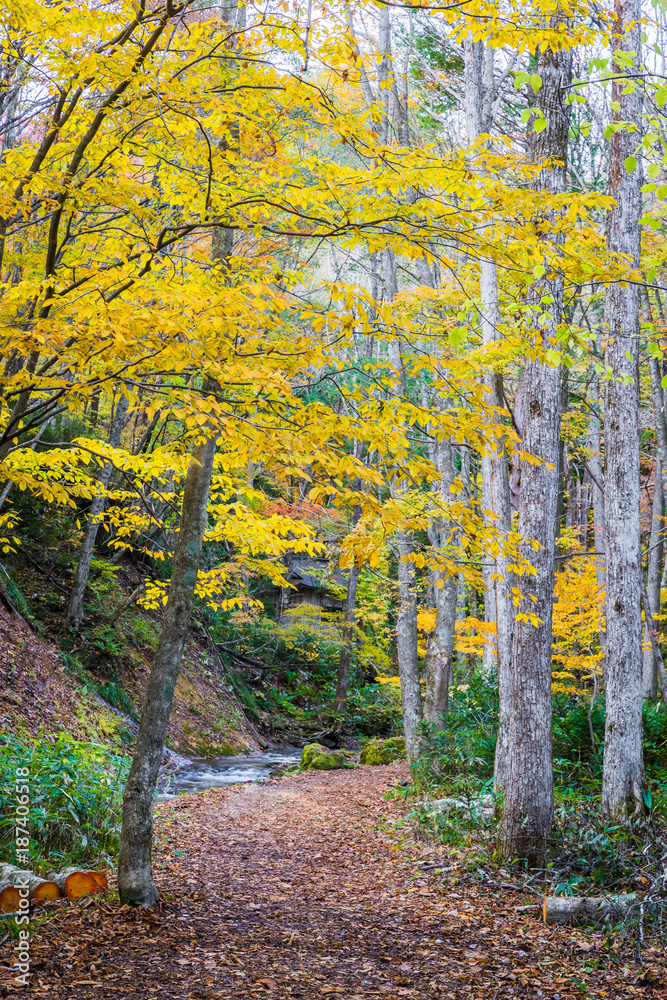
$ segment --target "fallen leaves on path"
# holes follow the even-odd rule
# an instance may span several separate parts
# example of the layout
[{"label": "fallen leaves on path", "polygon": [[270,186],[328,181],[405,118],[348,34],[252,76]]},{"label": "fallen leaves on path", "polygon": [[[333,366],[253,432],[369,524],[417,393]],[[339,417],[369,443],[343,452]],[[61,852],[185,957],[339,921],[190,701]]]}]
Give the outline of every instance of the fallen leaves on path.
[{"label": "fallen leaves on path", "polygon": [[[408,840],[405,829],[390,833],[404,806],[381,800],[386,789],[406,776],[404,763],[381,767],[361,767],[352,771],[310,772],[266,782],[185,796],[158,807],[155,873],[164,901],[160,911],[145,912],[106,901],[83,910],[74,904],[62,909],[32,935],[32,984],[20,994],[74,1000],[113,1000],[126,994],[194,1000],[315,1000],[319,998],[402,1000],[472,1000],[667,997],[662,956],[647,950],[645,968],[611,964],[599,934],[543,926],[528,907],[536,899],[474,879],[444,847]],[[11,995],[16,987],[0,978],[0,995]]]}]

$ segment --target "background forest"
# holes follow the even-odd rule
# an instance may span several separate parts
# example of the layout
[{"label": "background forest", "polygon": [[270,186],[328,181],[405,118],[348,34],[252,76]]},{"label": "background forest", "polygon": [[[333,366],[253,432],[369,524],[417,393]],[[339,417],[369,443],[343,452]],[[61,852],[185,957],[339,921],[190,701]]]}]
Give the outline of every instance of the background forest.
[{"label": "background forest", "polygon": [[43,839],[35,859],[82,859],[119,854],[122,897],[150,904],[158,898],[150,876],[150,811],[164,747],[208,757],[272,742],[357,747],[370,739],[404,734],[414,782],[400,794],[456,799],[467,807],[439,814],[417,805],[414,819],[433,834],[507,864],[519,861],[561,893],[644,888],[649,901],[662,898],[667,762],[667,680],[662,655],[667,576],[664,541],[667,462],[664,227],[666,134],[665,16],[661,5],[472,0],[464,5],[353,3],[49,3],[26,1],[3,8],[0,73],[0,344],[0,593],[6,615],[0,768],[26,758],[42,784],[31,816]]}]

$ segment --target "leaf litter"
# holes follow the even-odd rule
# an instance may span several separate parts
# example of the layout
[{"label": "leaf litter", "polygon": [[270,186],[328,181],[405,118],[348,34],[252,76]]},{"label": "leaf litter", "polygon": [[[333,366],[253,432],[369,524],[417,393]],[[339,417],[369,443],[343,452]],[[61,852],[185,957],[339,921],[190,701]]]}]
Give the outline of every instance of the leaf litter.
[{"label": "leaf litter", "polygon": [[382,799],[385,792],[406,776],[406,765],[400,762],[382,767],[359,767],[352,771],[314,772],[183,796],[156,807],[155,877],[161,893],[161,906],[153,912],[122,906],[112,897],[83,906],[72,903],[53,907],[51,918],[35,927],[31,940],[31,982],[22,989],[11,973],[11,941],[5,940],[0,951],[0,996],[49,997],[71,1000],[115,1000],[126,995],[158,996],[180,1000],[316,1000],[372,1000],[460,1000],[472,1000],[667,997],[666,957],[656,948],[645,949],[643,967],[608,949],[600,933],[569,928],[547,928],[536,919],[535,899],[510,885],[472,877],[459,851],[413,839],[399,823],[406,805]]}]

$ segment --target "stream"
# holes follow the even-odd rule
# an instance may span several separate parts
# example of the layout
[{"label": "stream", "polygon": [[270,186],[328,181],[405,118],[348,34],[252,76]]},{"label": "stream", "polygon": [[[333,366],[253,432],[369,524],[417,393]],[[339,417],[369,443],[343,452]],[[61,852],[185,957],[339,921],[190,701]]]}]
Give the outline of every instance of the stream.
[{"label": "stream", "polygon": [[[287,747],[251,754],[244,754],[230,757],[186,758],[164,746],[163,764],[168,764],[161,769],[157,785],[157,800],[164,801],[172,799],[180,793],[205,790],[211,788],[258,781],[269,776],[272,770],[301,762],[302,748]],[[105,708],[124,720],[132,733],[138,733],[138,723],[96,693],[96,698]]]},{"label": "stream", "polygon": [[180,793],[196,791],[242,783],[248,783],[267,778],[272,770],[282,766],[286,767],[299,762],[303,751],[299,748],[286,747],[261,753],[230,757],[194,758],[190,765],[175,772],[166,772],[161,775],[158,785],[158,800],[166,801],[173,798]]}]

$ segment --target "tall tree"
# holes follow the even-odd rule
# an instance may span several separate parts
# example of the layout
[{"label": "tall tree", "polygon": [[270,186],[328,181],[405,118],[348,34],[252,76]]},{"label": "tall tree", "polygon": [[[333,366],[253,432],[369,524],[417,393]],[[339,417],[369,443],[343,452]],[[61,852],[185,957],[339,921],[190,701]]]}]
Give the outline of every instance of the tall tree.
[{"label": "tall tree", "polygon": [[[455,574],[434,570],[432,575],[433,597],[435,608],[435,623],[427,655],[424,701],[424,719],[443,728],[443,715],[447,711],[450,679],[452,673],[458,591],[458,580]],[[445,502],[449,497],[449,490],[455,479],[452,442],[448,437],[437,441],[437,435],[432,447],[431,458],[441,475],[437,488],[441,499]],[[451,544],[452,526],[444,516],[436,516],[429,527],[429,541],[432,547],[444,552]]]},{"label": "tall tree", "polygon": [[[559,213],[555,208],[541,217],[539,223],[545,244],[544,279],[531,287],[533,314],[538,320],[534,344],[537,356],[527,364],[523,374],[523,450],[540,461],[536,464],[521,462],[521,492],[518,529],[524,539],[524,553],[533,563],[537,575],[521,579],[523,598],[512,636],[510,718],[508,747],[509,761],[503,813],[499,834],[499,850],[508,859],[523,858],[530,864],[542,862],[553,821],[551,678],[552,608],[558,488],[558,467],[560,436],[561,366],[543,355],[556,345],[563,307],[563,278],[552,258],[563,238],[559,225]],[[546,122],[532,144],[532,159],[543,166],[535,186],[556,196],[566,190],[569,117],[569,108],[564,102],[572,73],[572,53],[541,46],[536,73],[542,82],[537,94],[535,120]],[[534,552],[530,540],[535,540],[539,546]]]},{"label": "tall tree", "polygon": [[[495,665],[497,670],[499,695],[499,720],[494,771],[494,786],[497,792],[504,789],[507,777],[510,706],[510,661],[514,612],[511,597],[508,563],[501,553],[495,557],[488,552],[483,559],[483,572],[485,591],[485,620],[496,625],[496,648]],[[472,144],[493,125],[494,69],[493,51],[469,36],[464,43],[465,65],[465,106],[468,141]],[[481,458],[482,488],[482,506],[486,525],[508,533],[511,527],[511,507],[508,460],[504,447],[500,444],[490,441]],[[486,347],[498,339],[498,329],[501,318],[499,303],[497,267],[495,260],[482,256],[480,260],[480,292],[482,339]],[[505,406],[502,373],[489,368],[483,375],[486,405],[499,410]],[[493,648],[487,644],[484,653],[486,661]]]},{"label": "tall tree", "polygon": [[418,662],[417,597],[417,577],[414,563],[411,558],[414,554],[414,546],[411,533],[403,531],[396,532],[398,559],[399,604],[396,632],[397,640],[397,653],[401,690],[404,734],[409,759],[416,757],[418,749],[418,727],[423,711]]},{"label": "tall tree", "polygon": [[[647,595],[653,618],[660,613],[660,590],[664,544],[663,538],[664,528],[664,499],[660,451],[656,453],[651,523],[647,561]],[[657,665],[650,639],[648,623],[645,623],[643,642],[643,669],[642,686],[644,699],[655,700],[657,693]]]},{"label": "tall tree", "polygon": [[[606,573],[606,710],[602,799],[603,817],[615,823],[643,810],[642,794],[645,782],[642,742],[642,707],[641,590],[643,578],[640,536],[640,441],[638,349],[640,328],[638,284],[617,282],[608,285],[605,293],[606,363],[611,374],[604,386]],[[607,216],[607,250],[625,255],[632,267],[640,268],[641,178],[638,160],[631,170],[641,124],[642,88],[624,75],[641,71],[640,23],[642,15],[640,0],[615,0],[616,20],[612,42],[617,70],[612,80],[612,104],[615,122],[620,125],[610,138],[608,187],[616,203]]]},{"label": "tall tree", "polygon": [[[359,575],[359,563],[355,560],[349,568],[344,614],[342,626],[341,647],[335,696],[334,695],[333,712],[339,716],[345,716],[348,696],[356,604],[356,599]],[[358,504],[354,506],[352,517],[353,527],[358,523],[361,515],[361,508]],[[359,489],[360,485],[358,479],[354,488]],[[354,452],[358,451],[356,440],[354,446]]]},{"label": "tall tree", "polygon": [[[158,645],[151,671],[134,754],[124,793],[118,871],[119,894],[124,902],[154,907],[158,900],[158,892],[152,878],[153,800],[166,737],[173,698],[191,618],[205,532],[207,525],[207,512],[218,434],[208,427],[208,434],[197,442],[193,449],[184,487],[180,527],[175,548],[169,591]],[[230,261],[233,252],[234,234],[229,228],[221,225],[219,218],[211,239],[211,261],[219,269],[221,280],[227,284],[230,279]],[[229,28],[245,26],[245,7],[238,9],[236,2],[221,8],[221,18]],[[204,390],[212,391],[218,387],[206,378]],[[238,132],[232,134],[238,145]]]},{"label": "tall tree", "polygon": [[180,527],[175,550],[169,593],[157,649],[152,667],[135,750],[124,793],[118,873],[119,894],[124,902],[153,907],[158,902],[158,892],[153,881],[151,863],[153,832],[152,806],[175,689],[190,621],[207,517],[207,507],[216,446],[216,435],[212,434],[194,448],[185,483]]}]

